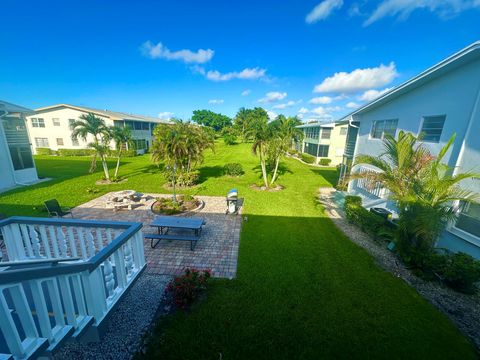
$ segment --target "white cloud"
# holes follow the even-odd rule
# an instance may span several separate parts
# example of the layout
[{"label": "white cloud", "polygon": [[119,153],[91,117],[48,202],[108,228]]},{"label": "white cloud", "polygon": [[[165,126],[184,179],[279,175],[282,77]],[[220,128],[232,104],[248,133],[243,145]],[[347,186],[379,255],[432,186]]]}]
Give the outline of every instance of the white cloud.
[{"label": "white cloud", "polygon": [[198,71],[206,76],[207,79],[214,81],[227,81],[233,79],[257,79],[265,77],[266,73],[266,69],[258,68],[246,68],[238,72],[236,71],[225,73],[221,73],[216,70],[210,70],[205,73],[205,71],[203,68],[203,73],[200,71]]},{"label": "white cloud", "polygon": [[285,92],[269,92],[264,95],[266,96],[258,100],[258,102],[263,103],[269,103],[282,100],[287,97],[287,93]]},{"label": "white cloud", "polygon": [[320,96],[322,97],[318,97],[312,98],[309,102],[309,103],[318,105],[319,104],[328,104],[332,102],[333,100],[333,98],[326,96]]},{"label": "white cloud", "polygon": [[343,5],[343,0],[324,0],[314,7],[307,15],[305,20],[307,24],[311,24],[321,20],[323,20],[330,16],[334,10],[340,9]]},{"label": "white cloud", "polygon": [[299,109],[298,112],[300,114],[305,114],[309,112],[309,110],[307,108],[303,107]]},{"label": "white cloud", "polygon": [[294,106],[296,103],[295,101],[291,100],[286,103],[278,104],[272,107],[272,109],[285,109],[285,108]]},{"label": "white cloud", "polygon": [[248,96],[251,92],[251,90],[249,89],[244,90],[241,94],[243,96]]},{"label": "white cloud", "polygon": [[396,17],[401,20],[406,20],[411,14],[413,12],[420,9],[426,10],[436,14],[442,18],[448,18],[456,15],[466,10],[474,8],[480,8],[480,0],[383,0],[376,8],[364,23],[365,27],[385,17]]},{"label": "white cloud", "polygon": [[392,61],[388,66],[382,64],[378,67],[361,69],[356,69],[349,73],[345,72],[339,72],[330,77],[325,78],[321,84],[315,85],[314,92],[352,93],[378,87],[383,86],[391,82],[398,74],[395,65]]},{"label": "white cloud", "polygon": [[360,105],[354,102],[348,102],[346,105],[347,108],[354,109],[359,107]]},{"label": "white cloud", "polygon": [[210,49],[200,49],[196,51],[192,51],[187,49],[184,49],[176,51],[171,51],[160,42],[155,45],[150,41],[146,41],[141,47],[142,53],[146,56],[152,59],[162,58],[168,60],[177,60],[182,61],[186,63],[205,63],[211,60],[214,55],[214,51]]},{"label": "white cloud", "polygon": [[362,95],[358,97],[359,100],[364,101],[371,101],[379,97],[385,93],[391,90],[393,88],[386,88],[382,90],[377,90],[373,89],[365,91]]},{"label": "white cloud", "polygon": [[274,120],[278,115],[278,114],[272,111],[267,111],[268,116],[270,120]]},{"label": "white cloud", "polygon": [[224,100],[222,99],[212,99],[207,102],[210,104],[223,104],[224,102]]},{"label": "white cloud", "polygon": [[159,118],[163,120],[169,120],[173,117],[174,113],[172,112],[160,112],[158,115]]}]

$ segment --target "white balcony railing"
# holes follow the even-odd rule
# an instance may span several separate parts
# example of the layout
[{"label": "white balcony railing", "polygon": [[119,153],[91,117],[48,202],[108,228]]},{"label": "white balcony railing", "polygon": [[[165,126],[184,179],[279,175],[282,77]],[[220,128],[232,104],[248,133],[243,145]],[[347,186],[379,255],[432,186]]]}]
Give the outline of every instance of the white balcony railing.
[{"label": "white balcony railing", "polygon": [[88,329],[98,329],[116,303],[133,283],[146,266],[141,229],[142,223],[88,221],[71,219],[53,219],[15,217],[0,221],[0,228],[4,239],[6,251],[2,255],[0,266],[0,328],[5,343],[0,340],[0,352],[18,358],[29,358],[54,350],[65,338],[78,336]]}]

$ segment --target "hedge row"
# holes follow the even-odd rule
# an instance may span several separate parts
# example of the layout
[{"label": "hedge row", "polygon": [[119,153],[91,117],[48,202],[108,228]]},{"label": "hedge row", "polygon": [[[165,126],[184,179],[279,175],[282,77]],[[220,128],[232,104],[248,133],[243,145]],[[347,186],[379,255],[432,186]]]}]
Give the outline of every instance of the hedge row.
[{"label": "hedge row", "polygon": [[[72,156],[91,156],[96,152],[92,149],[63,149],[53,150],[49,148],[36,148],[36,155],[50,155],[67,156],[65,157]],[[122,156],[125,157],[133,157],[137,155],[136,150],[132,149],[123,151]],[[112,157],[117,157],[117,150],[108,150],[107,156]]]}]

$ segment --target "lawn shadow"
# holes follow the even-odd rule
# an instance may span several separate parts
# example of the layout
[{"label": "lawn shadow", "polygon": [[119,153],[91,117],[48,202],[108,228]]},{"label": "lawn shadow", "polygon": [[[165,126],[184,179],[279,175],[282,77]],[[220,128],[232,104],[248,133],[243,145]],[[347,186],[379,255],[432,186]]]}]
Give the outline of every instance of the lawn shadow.
[{"label": "lawn shadow", "polygon": [[204,182],[210,178],[216,178],[220,177],[224,175],[222,166],[206,166],[198,168],[199,174],[199,180],[198,182],[199,184]]},{"label": "lawn shadow", "polygon": [[311,169],[312,172],[323,177],[332,187],[336,186],[338,182],[339,176],[338,171],[334,168],[321,168],[317,169]]}]

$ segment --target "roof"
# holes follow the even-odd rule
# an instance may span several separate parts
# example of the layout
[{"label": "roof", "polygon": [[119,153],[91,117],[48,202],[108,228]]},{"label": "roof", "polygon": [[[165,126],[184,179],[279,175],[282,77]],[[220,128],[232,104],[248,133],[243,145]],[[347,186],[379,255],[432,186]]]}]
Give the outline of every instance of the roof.
[{"label": "roof", "polygon": [[159,118],[127,113],[120,112],[108,110],[103,110],[82,106],[78,106],[67,104],[58,104],[54,105],[35,109],[35,113],[49,112],[58,108],[68,108],[84,112],[90,112],[95,114],[101,116],[109,118],[113,120],[128,120],[145,122],[166,123],[170,123],[170,121],[161,119]]},{"label": "roof", "polygon": [[458,52],[443,60],[403,83],[370,102],[364,105],[343,117],[341,120],[344,121],[349,119],[354,115],[360,114],[373,109],[382,105],[440,76],[472,61],[480,57],[480,41],[476,41]]},{"label": "roof", "polygon": [[334,122],[316,122],[306,123],[295,127],[299,128],[318,127],[332,128],[336,126],[347,124],[347,122],[345,121],[338,121]]},{"label": "roof", "polygon": [[34,113],[34,110],[33,110],[17,105],[1,100],[0,101],[0,111],[5,112],[5,111],[9,113]]}]

